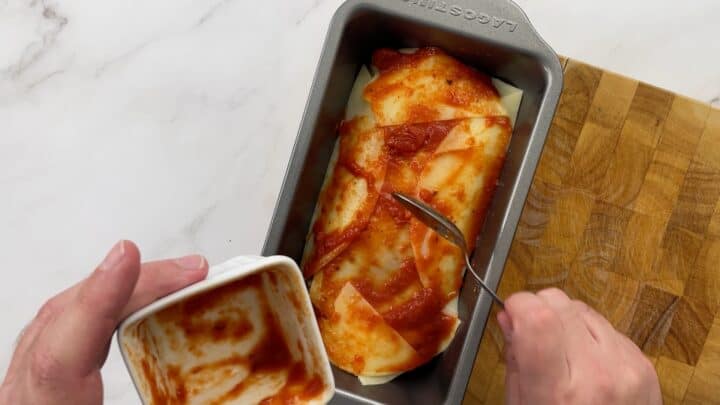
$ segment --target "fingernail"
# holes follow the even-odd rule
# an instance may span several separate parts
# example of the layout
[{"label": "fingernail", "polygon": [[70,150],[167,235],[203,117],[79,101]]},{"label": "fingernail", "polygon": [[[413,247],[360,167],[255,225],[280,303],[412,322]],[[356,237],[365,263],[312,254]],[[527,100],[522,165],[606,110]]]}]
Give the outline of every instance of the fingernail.
[{"label": "fingernail", "polygon": [[186,256],[175,260],[175,263],[181,267],[186,270],[196,270],[202,268],[205,264],[205,258],[200,255],[189,255],[191,256]]},{"label": "fingernail", "polygon": [[121,240],[115,244],[100,265],[98,269],[105,271],[110,270],[117,266],[123,258],[125,251],[125,241]]}]

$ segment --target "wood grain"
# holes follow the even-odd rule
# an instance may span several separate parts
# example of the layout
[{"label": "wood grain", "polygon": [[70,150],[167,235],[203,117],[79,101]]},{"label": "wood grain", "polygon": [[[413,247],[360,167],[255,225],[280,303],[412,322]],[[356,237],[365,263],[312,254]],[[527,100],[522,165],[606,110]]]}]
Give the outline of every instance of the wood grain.
[{"label": "wood grain", "polygon": [[[571,297],[584,300],[640,346],[657,369],[665,404],[720,404],[720,111],[709,105],[564,57],[565,85],[518,227],[497,293],[504,298],[520,290],[535,291],[552,286],[564,289]],[[464,404],[503,403],[506,368],[502,354],[503,340],[493,314],[482,338]]]},{"label": "wood grain", "polygon": [[546,144],[537,169],[536,178],[554,184],[561,184],[566,175],[568,166],[585,121],[589,109],[602,75],[602,70],[570,59],[565,66],[564,89],[552,125],[551,131],[553,135],[546,140]]},{"label": "wood grain", "polygon": [[679,401],[681,401],[684,397],[693,374],[694,368],[686,364],[661,356],[656,364],[656,368],[661,384],[661,389],[664,397]]}]

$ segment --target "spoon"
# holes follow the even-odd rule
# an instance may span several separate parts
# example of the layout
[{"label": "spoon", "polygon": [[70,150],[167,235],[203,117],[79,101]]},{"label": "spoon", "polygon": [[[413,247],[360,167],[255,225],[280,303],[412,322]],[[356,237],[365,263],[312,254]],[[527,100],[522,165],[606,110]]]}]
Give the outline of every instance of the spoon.
[{"label": "spoon", "polygon": [[472,266],[470,262],[467,245],[464,237],[462,233],[455,224],[431,207],[424,203],[406,195],[393,191],[392,196],[414,215],[413,216],[444,238],[460,248],[464,256],[467,267],[478,282],[491,296],[497,302],[501,308],[504,308],[504,303],[485,283]]}]

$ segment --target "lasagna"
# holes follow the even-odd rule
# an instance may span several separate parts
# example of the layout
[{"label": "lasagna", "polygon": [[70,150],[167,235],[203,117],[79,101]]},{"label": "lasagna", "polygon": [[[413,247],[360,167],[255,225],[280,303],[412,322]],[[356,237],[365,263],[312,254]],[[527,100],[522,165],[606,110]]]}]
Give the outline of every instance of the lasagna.
[{"label": "lasagna", "polygon": [[464,274],[464,262],[461,252],[412,216],[390,196],[392,192],[400,192],[421,199],[449,218],[462,230],[469,248],[473,248],[503,164],[521,95],[520,91],[467,66],[435,47],[416,50],[381,49],[374,52],[370,69],[362,67],[354,85],[313,217],[302,261],[303,273],[309,281],[310,293],[329,358],[334,365],[359,377],[363,384],[383,383],[422,364],[447,348],[458,328],[457,298]]}]

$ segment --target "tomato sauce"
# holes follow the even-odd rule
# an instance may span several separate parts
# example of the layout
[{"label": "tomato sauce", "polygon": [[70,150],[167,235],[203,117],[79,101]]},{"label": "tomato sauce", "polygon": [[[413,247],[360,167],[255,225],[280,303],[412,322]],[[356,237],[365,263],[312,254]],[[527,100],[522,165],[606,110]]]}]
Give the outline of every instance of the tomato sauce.
[{"label": "tomato sauce", "polygon": [[484,118],[487,126],[489,127],[497,125],[504,127],[508,132],[512,132],[512,125],[509,117],[505,116],[489,116]]},{"label": "tomato sauce", "polygon": [[391,156],[405,156],[414,154],[424,148],[434,151],[440,143],[457,124],[458,120],[449,120],[426,123],[408,124],[395,126],[386,128],[386,143]]},{"label": "tomato sauce", "polygon": [[388,279],[382,285],[374,285],[371,281],[366,278],[359,278],[352,281],[353,285],[364,298],[374,307],[376,307],[394,298],[412,284],[418,282],[418,276],[415,270],[414,261],[408,260],[401,265],[400,269],[396,269]]},{"label": "tomato sauce", "polygon": [[387,213],[392,217],[396,224],[400,225],[409,223],[412,217],[409,211],[406,209],[389,194],[382,194],[378,200],[378,207],[375,209],[378,211],[383,211]]},{"label": "tomato sauce", "polygon": [[[451,57],[437,48],[422,48],[411,54],[402,53],[391,49],[381,49],[374,52],[372,59],[381,74],[365,87],[364,96],[381,121],[389,120],[396,124],[403,122],[410,123],[441,121],[448,118],[442,111],[448,108],[453,109],[463,117],[497,115],[503,110],[498,108],[499,94],[492,84],[491,78]],[[389,103],[400,103],[402,110],[385,110]]]},{"label": "tomato sauce", "polygon": [[374,66],[378,68],[381,73],[396,69],[411,67],[411,66],[416,65],[426,59],[427,57],[440,54],[445,54],[445,52],[438,48],[434,47],[427,47],[419,49],[413,53],[402,53],[396,50],[384,48],[376,50],[372,56],[372,62]]},{"label": "tomato sauce", "polygon": [[441,312],[447,302],[446,298],[432,289],[426,288],[417,293],[410,299],[402,304],[395,307],[383,314],[385,321],[403,336],[418,353],[421,363],[425,362],[436,354],[440,347],[441,342],[449,337],[455,326],[455,319]]},{"label": "tomato sauce", "polygon": [[[353,239],[363,231],[366,227],[366,221],[357,221],[338,231],[334,232],[326,233],[319,229],[315,231],[315,240],[316,246],[313,260],[320,258],[345,243]],[[311,266],[307,265],[306,268]]]}]

